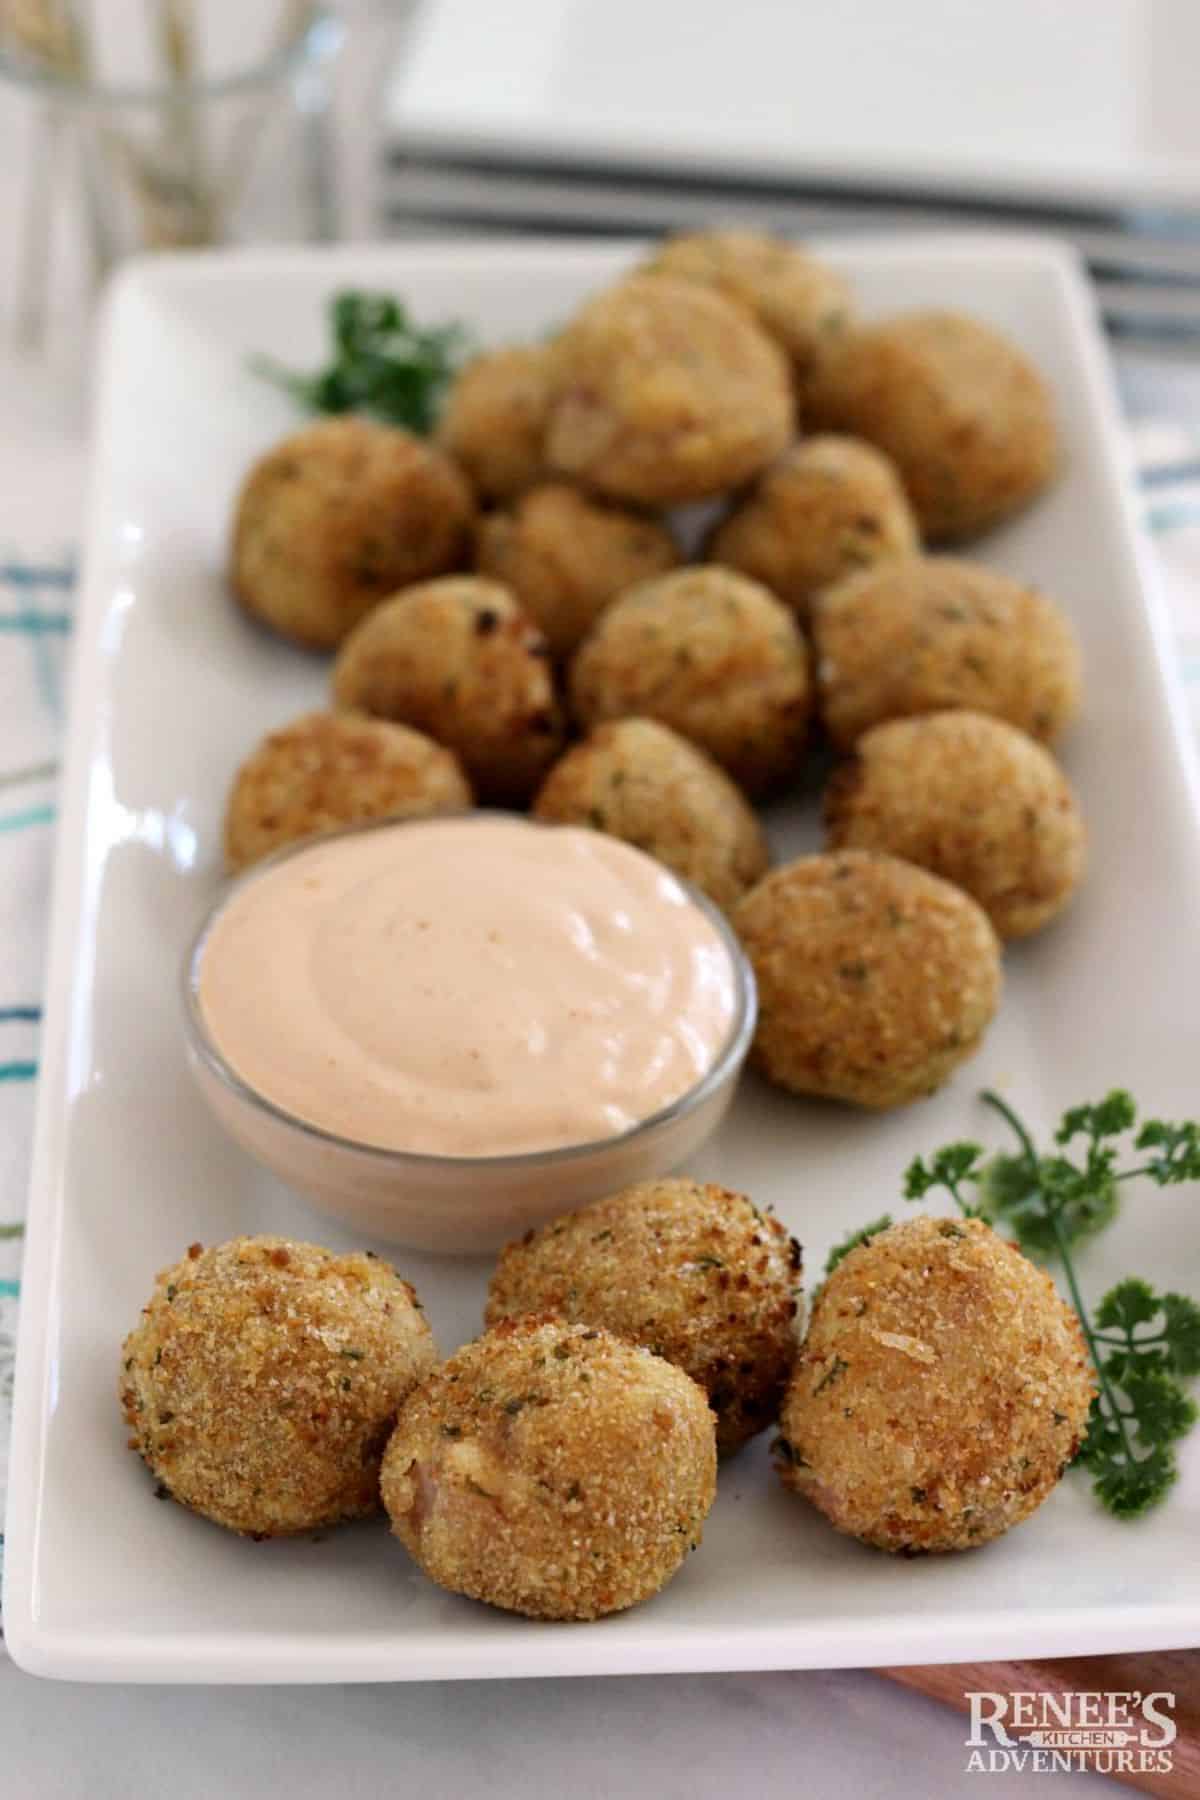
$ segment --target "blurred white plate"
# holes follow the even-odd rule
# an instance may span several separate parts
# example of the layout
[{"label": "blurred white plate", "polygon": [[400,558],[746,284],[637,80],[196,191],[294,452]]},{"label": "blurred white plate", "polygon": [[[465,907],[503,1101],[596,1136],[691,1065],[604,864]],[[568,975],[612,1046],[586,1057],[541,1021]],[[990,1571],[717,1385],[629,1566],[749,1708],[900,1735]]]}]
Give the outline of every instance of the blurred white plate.
[{"label": "blurred white plate", "polygon": [[426,0],[408,34],[387,101],[386,123],[394,148],[419,157],[478,156],[488,171],[520,163],[731,176],[777,182],[829,181],[1065,204],[1172,203],[1195,209],[1200,201],[1200,109],[1196,104],[1196,72],[1200,64],[1200,8],[1191,0],[860,0],[836,5],[775,0],[508,0],[500,25],[490,25],[475,0]]},{"label": "blurred white plate", "polygon": [[[179,957],[220,876],[220,818],[231,771],[261,732],[323,697],[326,666],[257,632],[230,603],[221,574],[232,495],[250,459],[296,422],[288,402],[246,371],[255,349],[306,365],[321,353],[324,300],[343,285],[385,286],[407,295],[422,318],[464,317],[484,337],[537,334],[630,260],[628,247],[458,245],[153,260],[123,275],[106,316],[95,483],[76,654],[17,1377],[5,1591],[7,1642],[24,1667],[65,1678],[161,1681],[331,1681],[908,1663],[1181,1646],[1200,1638],[1200,1442],[1171,1500],[1146,1522],[1119,1526],[1096,1508],[1083,1478],[1071,1476],[1032,1522],[974,1555],[906,1562],[859,1548],[782,1490],[769,1471],[764,1439],[726,1467],[702,1548],[654,1603],[600,1623],[559,1628],[508,1617],[445,1594],[423,1579],[380,1524],[333,1533],[322,1542],[247,1543],[153,1497],[150,1478],[126,1445],[115,1397],[119,1347],[159,1269],[191,1242],[268,1229],[340,1244],[349,1240],[225,1143],[186,1074],[179,1002]],[[1088,704],[1067,751],[1092,826],[1093,870],[1076,907],[1054,931],[1009,954],[1005,1005],[985,1049],[935,1101],[879,1118],[798,1103],[750,1081],[696,1172],[746,1188],[800,1235],[814,1279],[833,1240],[897,1200],[901,1171],[914,1151],[989,1128],[974,1097],[980,1084],[1001,1083],[1036,1126],[1120,1081],[1168,1117],[1193,1111],[1200,1049],[1200,853],[1188,751],[1160,608],[1140,569],[1108,377],[1085,292],[1069,258],[1039,242],[969,239],[856,244],[835,254],[871,313],[931,301],[969,308],[1014,333],[1053,381],[1070,454],[1054,493],[983,548],[988,561],[1043,582],[1074,616],[1086,651]],[[1130,1194],[1123,1221],[1084,1257],[1083,1281],[1093,1295],[1130,1269],[1165,1284],[1200,1286],[1200,1215],[1192,1192]],[[478,1332],[487,1264],[405,1257],[445,1350]],[[781,850],[804,844],[811,826],[785,809],[773,823]]]}]

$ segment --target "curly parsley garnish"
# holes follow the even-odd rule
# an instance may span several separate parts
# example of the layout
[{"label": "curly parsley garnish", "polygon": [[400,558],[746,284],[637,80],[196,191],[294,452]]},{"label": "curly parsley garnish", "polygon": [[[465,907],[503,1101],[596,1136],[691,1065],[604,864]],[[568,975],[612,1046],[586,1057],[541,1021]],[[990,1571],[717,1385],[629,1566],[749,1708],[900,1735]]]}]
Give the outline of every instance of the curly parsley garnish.
[{"label": "curly parsley garnish", "polygon": [[425,435],[433,429],[443,400],[468,351],[467,335],[459,324],[421,329],[411,318],[403,302],[385,294],[347,290],[334,296],[328,306],[332,348],[328,366],[309,375],[286,369],[264,355],[252,359],[254,371],[289,391],[304,407],[327,414],[362,413]]},{"label": "curly parsley garnish", "polygon": [[[1051,1153],[1040,1154],[1023,1122],[999,1095],[986,1091],[981,1098],[1004,1118],[1017,1139],[1017,1150],[987,1158],[979,1144],[960,1141],[912,1162],[905,1175],[905,1197],[915,1201],[940,1188],[948,1192],[964,1215],[1006,1225],[1026,1252],[1036,1258],[1059,1258],[1097,1376],[1098,1389],[1078,1461],[1089,1470],[1097,1498],[1116,1518],[1135,1518],[1161,1500],[1178,1476],[1173,1446],[1195,1423],[1198,1408],[1180,1383],[1200,1372],[1200,1306],[1183,1294],[1157,1292],[1141,1279],[1128,1278],[1107,1292],[1090,1318],[1079,1291],[1072,1251],[1108,1225],[1117,1213],[1120,1184],[1144,1176],[1160,1187],[1200,1178],[1200,1124],[1148,1120],[1138,1130],[1136,1108],[1128,1092],[1116,1089],[1097,1104],[1074,1107],[1062,1116]],[[1117,1140],[1133,1132],[1132,1147],[1141,1157],[1121,1167]],[[1083,1147],[1072,1156],[1065,1152],[1079,1140]]]},{"label": "curly parsley garnish", "polygon": [[829,1253],[824,1268],[824,1272],[827,1277],[852,1250],[893,1225],[894,1221],[890,1213],[885,1213],[877,1219],[847,1234]]}]

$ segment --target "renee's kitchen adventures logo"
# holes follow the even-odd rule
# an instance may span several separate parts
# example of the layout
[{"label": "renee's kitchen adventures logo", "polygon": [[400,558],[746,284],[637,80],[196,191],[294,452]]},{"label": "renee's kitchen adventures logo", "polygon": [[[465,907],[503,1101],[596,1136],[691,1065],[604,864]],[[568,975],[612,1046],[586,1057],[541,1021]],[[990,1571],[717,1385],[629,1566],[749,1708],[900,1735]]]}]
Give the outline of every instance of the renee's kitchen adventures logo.
[{"label": "renee's kitchen adventures logo", "polygon": [[1172,1715],[1176,1696],[1169,1692],[968,1692],[970,1710],[967,1773],[998,1773],[1019,1771],[1048,1774],[1087,1771],[1113,1776],[1171,1772],[1176,1726]]}]

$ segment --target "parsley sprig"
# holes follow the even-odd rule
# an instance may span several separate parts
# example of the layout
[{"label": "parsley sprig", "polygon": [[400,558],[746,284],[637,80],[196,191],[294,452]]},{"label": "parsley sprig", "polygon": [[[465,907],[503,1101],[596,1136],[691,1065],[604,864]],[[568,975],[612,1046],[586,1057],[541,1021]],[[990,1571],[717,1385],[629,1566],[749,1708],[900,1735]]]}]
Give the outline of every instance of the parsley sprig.
[{"label": "parsley sprig", "polygon": [[469,348],[466,332],[457,324],[428,328],[418,327],[401,301],[386,294],[350,290],[336,294],[329,303],[331,355],[328,365],[310,375],[287,369],[264,355],[252,360],[255,371],[289,391],[305,408],[326,413],[360,412],[425,435],[433,429],[446,391],[459,369]]},{"label": "parsley sprig", "polygon": [[[959,1141],[911,1164],[905,1178],[905,1197],[915,1201],[940,1188],[949,1194],[964,1215],[1006,1225],[1026,1252],[1037,1258],[1056,1256],[1061,1262],[1099,1383],[1079,1461],[1088,1468],[1099,1501],[1118,1518],[1133,1518],[1160,1501],[1178,1476],[1173,1446],[1195,1423],[1198,1408],[1180,1384],[1200,1372],[1200,1307],[1185,1295],[1159,1292],[1137,1277],[1123,1280],[1102,1298],[1092,1319],[1080,1294],[1072,1252],[1115,1218],[1121,1184],[1141,1176],[1162,1187],[1200,1178],[1200,1125],[1147,1120],[1138,1130],[1136,1109],[1129,1093],[1116,1089],[1097,1104],[1074,1107],[1062,1116],[1051,1153],[1040,1154],[1024,1124],[1003,1099],[988,1091],[981,1098],[1004,1118],[1017,1139],[1017,1151],[987,1157],[978,1144]],[[1131,1148],[1142,1156],[1122,1167],[1119,1140],[1134,1132]]]},{"label": "parsley sprig", "polygon": [[894,1221],[891,1213],[884,1213],[877,1219],[848,1233],[829,1253],[824,1268],[824,1273],[827,1277],[851,1251],[893,1225]]}]

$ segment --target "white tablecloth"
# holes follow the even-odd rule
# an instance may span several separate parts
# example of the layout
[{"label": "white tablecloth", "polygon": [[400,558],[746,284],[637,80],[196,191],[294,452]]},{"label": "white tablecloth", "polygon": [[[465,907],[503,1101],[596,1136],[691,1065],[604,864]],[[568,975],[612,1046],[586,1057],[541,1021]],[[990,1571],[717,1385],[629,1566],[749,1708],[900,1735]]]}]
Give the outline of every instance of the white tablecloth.
[{"label": "white tablecloth", "polygon": [[[968,1792],[964,1722],[941,1707],[868,1674],[851,1672],[326,1689],[135,1689],[39,1684],[0,1660],[0,1795],[17,1800],[130,1800],[286,1793],[298,1800],[335,1793],[347,1800],[410,1789],[438,1796],[517,1796],[561,1786],[572,1795],[694,1800],[736,1792],[817,1793],[824,1800],[922,1796],[935,1800]],[[86,469],[86,340],[59,331],[52,356],[34,362],[0,350],[0,1003],[0,1476],[2,1468],[37,1047],[43,927],[47,903],[73,567]],[[1183,667],[1200,704],[1200,479],[1188,479],[1200,431],[1200,362],[1125,358],[1121,374],[1131,420],[1131,480],[1140,476],[1172,603]],[[0,276],[13,262],[18,116],[0,98]],[[366,135],[351,131],[344,170],[352,230],[361,235],[368,221]],[[357,120],[379,64],[369,35],[347,72],[345,112]],[[1008,1774],[1004,1795],[1045,1792],[1037,1776]],[[1055,1791],[1101,1788],[1097,1777],[1059,1775]],[[0,297],[0,334],[6,333],[10,292]]]}]

